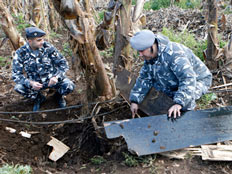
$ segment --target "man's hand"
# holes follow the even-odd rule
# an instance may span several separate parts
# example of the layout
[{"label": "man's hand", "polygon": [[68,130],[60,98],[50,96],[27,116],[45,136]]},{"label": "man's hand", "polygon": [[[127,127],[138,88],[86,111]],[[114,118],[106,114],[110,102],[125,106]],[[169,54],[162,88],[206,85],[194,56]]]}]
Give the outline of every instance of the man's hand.
[{"label": "man's hand", "polygon": [[173,114],[173,118],[176,118],[177,116],[180,117],[181,116],[181,112],[180,111],[182,108],[182,106],[178,104],[177,104],[173,105],[173,106],[169,108],[168,113],[168,117],[172,117]]},{"label": "man's hand", "polygon": [[130,109],[131,109],[132,114],[132,118],[135,118],[135,114],[137,114],[138,108],[138,104],[134,103],[131,103]]},{"label": "man's hand", "polygon": [[40,83],[35,81],[30,81],[30,84],[34,90],[40,90],[43,86],[44,85]]},{"label": "man's hand", "polygon": [[58,81],[57,77],[52,77],[49,82],[48,85],[48,87],[55,85]]}]

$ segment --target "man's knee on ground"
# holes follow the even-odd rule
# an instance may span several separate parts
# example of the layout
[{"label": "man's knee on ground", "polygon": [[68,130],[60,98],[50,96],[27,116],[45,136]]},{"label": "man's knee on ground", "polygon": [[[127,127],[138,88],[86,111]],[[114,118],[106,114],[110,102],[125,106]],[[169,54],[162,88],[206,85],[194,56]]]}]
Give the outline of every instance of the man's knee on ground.
[{"label": "man's knee on ground", "polygon": [[75,89],[75,85],[70,79],[66,78],[62,81],[62,82],[60,86],[60,89],[57,91],[62,95],[66,95],[70,93]]},{"label": "man's knee on ground", "polygon": [[25,93],[25,89],[24,85],[20,84],[16,84],[14,88],[15,91],[21,94],[24,93]]}]

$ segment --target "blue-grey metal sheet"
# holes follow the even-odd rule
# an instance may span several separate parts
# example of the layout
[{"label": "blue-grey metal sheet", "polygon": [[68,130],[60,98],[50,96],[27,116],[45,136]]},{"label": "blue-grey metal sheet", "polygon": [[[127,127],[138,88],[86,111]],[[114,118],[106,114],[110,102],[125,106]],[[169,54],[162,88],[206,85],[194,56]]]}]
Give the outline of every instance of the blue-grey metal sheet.
[{"label": "blue-grey metal sheet", "polygon": [[228,106],[230,107],[207,109],[208,110],[190,111],[185,113],[178,119],[176,121],[168,120],[166,115],[151,116],[147,117],[115,121],[105,122],[104,125],[106,134],[109,139],[115,138],[121,136],[123,136],[128,146],[128,150],[134,152],[139,156],[175,150],[205,144],[210,144],[224,141],[228,140],[232,140],[232,106]]}]

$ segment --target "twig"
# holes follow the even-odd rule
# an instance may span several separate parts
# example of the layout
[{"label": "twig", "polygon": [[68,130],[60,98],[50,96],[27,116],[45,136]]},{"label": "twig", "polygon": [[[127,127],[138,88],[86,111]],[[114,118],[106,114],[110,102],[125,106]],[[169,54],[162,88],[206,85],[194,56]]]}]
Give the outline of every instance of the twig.
[{"label": "twig", "polygon": [[[96,108],[99,103],[100,102],[97,102],[92,111],[91,115],[92,119],[91,120],[96,131],[98,128],[98,124],[97,126],[96,119],[94,117],[94,112]],[[98,111],[99,111],[99,110],[98,109]]]},{"label": "twig", "polygon": [[[224,85],[228,84],[226,82],[226,81],[225,77],[222,75],[222,77]],[[226,85],[225,90],[227,90],[227,86]]]},{"label": "twig", "polygon": [[231,86],[232,84],[232,83],[227,83],[229,84],[219,85],[220,86],[211,87],[211,89],[215,89],[223,87]]},{"label": "twig", "polygon": [[[130,107],[131,105],[121,93],[122,98],[126,101],[126,102]],[[134,114],[139,118],[141,118],[141,117],[138,113]]]}]

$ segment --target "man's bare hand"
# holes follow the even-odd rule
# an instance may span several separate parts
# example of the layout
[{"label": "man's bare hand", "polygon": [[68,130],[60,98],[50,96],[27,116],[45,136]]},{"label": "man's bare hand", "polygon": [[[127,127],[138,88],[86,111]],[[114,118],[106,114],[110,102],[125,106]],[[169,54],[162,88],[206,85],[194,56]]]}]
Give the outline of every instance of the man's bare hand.
[{"label": "man's bare hand", "polygon": [[40,90],[43,86],[44,85],[38,82],[32,81],[30,81],[30,84],[34,90]]},{"label": "man's bare hand", "polygon": [[137,114],[138,108],[138,104],[134,103],[131,103],[130,109],[131,109],[132,114],[132,118],[135,118],[135,114]]},{"label": "man's bare hand", "polygon": [[177,104],[173,105],[173,106],[169,108],[168,113],[168,117],[172,117],[173,114],[173,118],[177,118],[177,116],[180,117],[181,116],[181,112],[180,111],[182,108],[182,106],[178,104]]},{"label": "man's bare hand", "polygon": [[55,85],[58,81],[57,77],[52,77],[50,80],[48,85],[49,87]]}]

